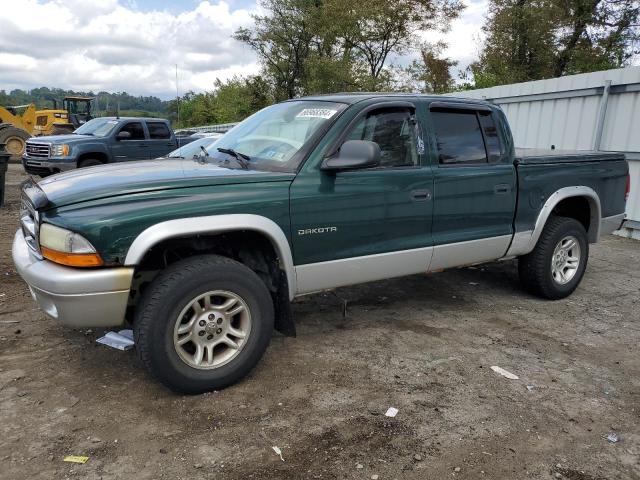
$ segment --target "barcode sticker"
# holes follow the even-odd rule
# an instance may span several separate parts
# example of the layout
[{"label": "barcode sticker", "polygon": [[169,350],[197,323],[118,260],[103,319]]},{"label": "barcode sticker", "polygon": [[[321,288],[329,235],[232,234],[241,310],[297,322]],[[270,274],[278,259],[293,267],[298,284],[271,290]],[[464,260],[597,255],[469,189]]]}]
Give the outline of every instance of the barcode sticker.
[{"label": "barcode sticker", "polygon": [[332,117],[337,111],[332,109],[324,108],[311,108],[307,109],[304,109],[295,116],[301,118],[319,118],[328,119]]}]

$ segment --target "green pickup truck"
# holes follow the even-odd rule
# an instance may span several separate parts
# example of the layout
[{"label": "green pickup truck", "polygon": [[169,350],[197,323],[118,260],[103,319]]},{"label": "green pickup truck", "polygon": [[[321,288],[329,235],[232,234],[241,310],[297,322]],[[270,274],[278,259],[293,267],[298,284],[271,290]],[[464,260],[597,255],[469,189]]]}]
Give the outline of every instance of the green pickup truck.
[{"label": "green pickup truck", "polygon": [[516,151],[503,111],[490,103],[432,96],[389,94],[340,94],[291,100],[268,107],[242,122],[196,159],[161,160],[92,167],[56,175],[24,187],[20,222],[13,246],[14,264],[41,308],[53,318],[70,327],[109,327],[132,324],[138,356],[155,377],[176,392],[196,393],[227,387],[245,376],[265,353],[274,329],[288,335],[296,334],[289,303],[297,296],[336,287],[516,257],[524,289],[547,300],[566,297],[576,289],[585,272],[590,244],[621,226],[629,187],[628,165],[623,155],[597,152]]}]

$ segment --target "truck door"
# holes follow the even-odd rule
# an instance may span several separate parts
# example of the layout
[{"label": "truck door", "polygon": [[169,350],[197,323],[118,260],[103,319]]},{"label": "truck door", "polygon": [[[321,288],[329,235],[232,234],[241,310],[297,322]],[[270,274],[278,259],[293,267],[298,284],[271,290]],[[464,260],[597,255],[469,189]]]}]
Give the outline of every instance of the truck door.
[{"label": "truck door", "polygon": [[407,102],[386,102],[366,109],[350,123],[333,150],[348,140],[369,140],[377,143],[381,150],[381,163],[379,167],[348,171],[328,172],[320,170],[320,165],[305,165],[292,184],[290,199],[293,250],[299,292],[315,291],[330,286],[344,285],[411,273],[426,271],[431,257],[432,173],[426,162],[421,124],[414,104]]},{"label": "truck door", "polygon": [[[148,144],[142,122],[138,121],[132,121],[126,123],[119,128],[114,137],[114,142],[111,147],[114,160],[116,162],[135,160],[143,160],[149,158],[148,149]],[[120,139],[116,138],[119,132],[128,132],[131,137]]]},{"label": "truck door", "polygon": [[171,132],[168,126],[165,122],[155,121],[146,121],[146,125],[149,133],[149,147],[148,152],[151,159],[165,156],[170,152],[177,148],[177,141],[172,137]]},{"label": "truck door", "polygon": [[498,126],[498,120],[489,107],[482,105],[471,105],[448,102],[431,102],[429,110],[431,138],[435,146],[433,239],[435,247],[431,269],[433,270],[498,258],[505,253],[510,243],[513,232],[512,226],[517,192],[515,168]]}]

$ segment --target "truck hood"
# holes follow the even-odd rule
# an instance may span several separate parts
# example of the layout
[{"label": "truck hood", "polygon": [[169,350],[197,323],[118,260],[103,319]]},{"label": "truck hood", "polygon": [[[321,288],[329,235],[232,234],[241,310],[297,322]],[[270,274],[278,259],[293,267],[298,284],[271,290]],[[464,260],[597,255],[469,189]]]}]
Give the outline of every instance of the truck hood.
[{"label": "truck hood", "polygon": [[59,144],[67,144],[81,142],[90,139],[98,138],[90,135],[67,134],[65,135],[43,136],[35,137],[29,140],[36,143]]},{"label": "truck hood", "polygon": [[225,168],[208,163],[200,163],[192,160],[178,159],[162,159],[146,161],[119,163],[79,169],[48,177],[38,183],[48,200],[47,208],[58,207],[98,199],[151,191],[182,188],[230,184],[283,181],[292,181],[296,174]]}]

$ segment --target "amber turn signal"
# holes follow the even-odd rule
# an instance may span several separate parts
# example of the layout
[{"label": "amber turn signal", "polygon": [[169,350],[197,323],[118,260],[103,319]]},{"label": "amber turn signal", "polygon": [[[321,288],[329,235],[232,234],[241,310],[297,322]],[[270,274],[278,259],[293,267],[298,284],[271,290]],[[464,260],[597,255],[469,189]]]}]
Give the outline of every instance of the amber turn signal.
[{"label": "amber turn signal", "polygon": [[96,253],[68,253],[62,252],[45,247],[41,247],[41,252],[44,258],[56,263],[63,265],[75,267],[95,267],[102,266],[104,263],[100,256]]}]

